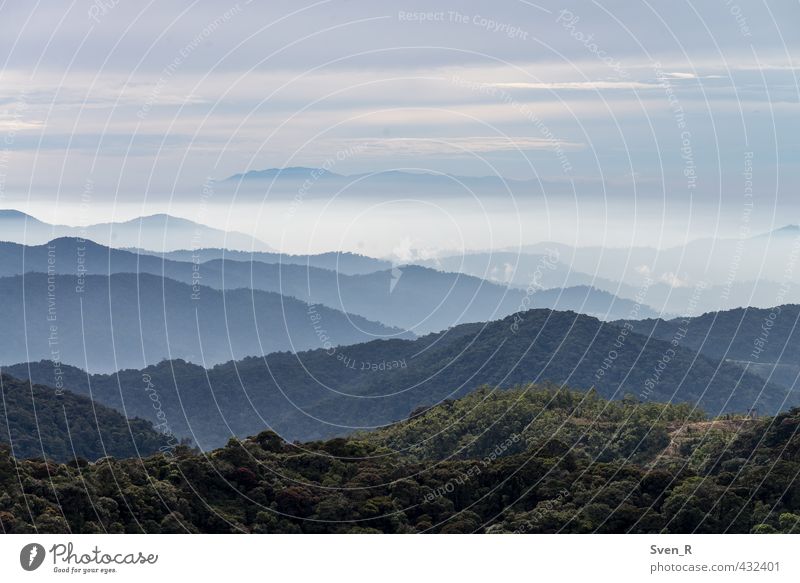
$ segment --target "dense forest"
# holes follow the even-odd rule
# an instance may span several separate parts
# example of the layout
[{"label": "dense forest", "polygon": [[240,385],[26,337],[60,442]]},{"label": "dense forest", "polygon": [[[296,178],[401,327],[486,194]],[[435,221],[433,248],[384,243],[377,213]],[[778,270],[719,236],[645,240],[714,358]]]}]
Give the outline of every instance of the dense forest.
[{"label": "dense forest", "polygon": [[138,418],[128,419],[118,412],[95,402],[84,396],[74,394],[68,391],[17,380],[3,374],[0,378],[0,443],[9,444],[14,455],[20,458],[43,457],[59,461],[65,461],[77,458],[95,460],[104,456],[133,457],[150,455],[175,443],[175,437],[156,430],[150,422]]},{"label": "dense forest", "polygon": [[[158,394],[172,432],[181,437],[191,437],[203,450],[223,446],[231,436],[246,437],[269,427],[287,439],[305,441],[342,436],[355,430],[381,427],[407,417],[416,408],[463,396],[482,384],[505,388],[529,382],[552,382],[583,390],[596,389],[603,398],[620,398],[629,392],[646,401],[691,403],[713,416],[723,412],[748,412],[755,404],[763,414],[773,414],[796,403],[796,395],[732,364],[698,354],[682,346],[680,341],[651,339],[584,315],[540,309],[521,312],[495,322],[462,325],[414,340],[377,340],[356,345],[296,353],[283,352],[223,364],[208,369],[180,360],[165,361],[142,370],[124,370],[112,375],[87,375],[76,369],[63,367],[65,386],[87,395],[90,381],[93,398],[107,405],[137,415],[157,423],[151,402],[141,379],[149,378]],[[9,374],[48,384],[54,365],[46,362],[5,367]]]},{"label": "dense forest", "polygon": [[692,318],[678,318],[669,320],[655,319],[615,322],[621,326],[626,325],[638,333],[661,339],[669,339],[677,334],[681,335],[685,346],[712,358],[738,364],[748,371],[788,389],[794,389],[800,378],[800,330],[797,325],[800,318],[800,307],[796,303],[766,308],[747,307],[718,312],[711,312]]},{"label": "dense forest", "polygon": [[642,402],[630,396],[611,402],[593,392],[574,392],[551,386],[528,386],[504,391],[482,388],[463,398],[413,412],[413,417],[387,428],[324,441],[288,443],[269,430],[244,440],[232,439],[225,447],[202,455],[181,447],[143,459],[102,459],[96,463],[76,462],[60,465],[39,460],[16,461],[5,446],[0,451],[0,524],[6,533],[58,532],[113,532],[400,533],[707,532],[798,532],[800,528],[800,435],[800,410],[795,409],[772,418],[751,419],[737,415],[708,420],[692,406]]}]

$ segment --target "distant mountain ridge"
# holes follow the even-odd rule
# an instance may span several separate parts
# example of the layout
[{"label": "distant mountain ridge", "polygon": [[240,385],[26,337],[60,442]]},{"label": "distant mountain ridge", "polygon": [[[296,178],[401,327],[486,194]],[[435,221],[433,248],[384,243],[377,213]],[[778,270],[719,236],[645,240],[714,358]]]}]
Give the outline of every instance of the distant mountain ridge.
[{"label": "distant mountain ridge", "polygon": [[251,236],[233,231],[224,231],[186,219],[165,214],[157,214],[140,217],[120,222],[92,224],[84,227],[50,224],[17,210],[0,210],[0,240],[38,246],[58,237],[79,237],[114,247],[146,247],[160,251],[198,247],[218,247],[244,250],[274,251],[269,245]]},{"label": "distant mountain ridge", "polygon": [[279,178],[319,178],[326,177],[345,178],[343,174],[338,174],[322,168],[304,167],[300,166],[296,167],[270,168],[259,170],[252,170],[242,173],[234,174],[223,180],[227,182],[241,180],[255,180]]},{"label": "distant mountain ridge", "polygon": [[283,168],[269,168],[261,170],[250,170],[246,172],[232,175],[222,182],[273,180],[306,180],[321,181],[330,180],[355,182],[359,181],[370,180],[392,183],[410,183],[435,181],[441,183],[449,184],[454,182],[489,184],[495,185],[512,184],[518,185],[536,181],[528,181],[505,178],[501,176],[473,176],[457,175],[425,171],[388,170],[350,174],[343,174],[330,171],[323,168],[305,167],[285,167]]},{"label": "distant mountain ridge", "polygon": [[199,284],[216,289],[234,290],[248,288],[277,293],[309,303],[319,304],[417,334],[439,331],[461,323],[491,320],[531,307],[578,311],[608,320],[637,314],[641,317],[653,317],[659,315],[648,308],[587,286],[558,290],[523,290],[493,283],[471,276],[444,272],[416,265],[402,265],[379,271],[350,275],[306,265],[264,263],[260,261],[237,261],[214,259],[201,264],[198,257],[191,261],[175,261],[155,255],[143,255],[68,238],[61,238],[42,246],[23,246],[0,242],[0,276],[11,276],[29,272],[76,273],[79,257],[86,274],[148,273],[192,285]]},{"label": "distant mountain ridge", "polygon": [[[552,242],[525,245],[520,248],[442,256],[418,262],[424,265],[464,273],[523,288],[559,288],[586,285],[611,293],[620,298],[639,301],[658,313],[695,315],[700,313],[752,306],[766,309],[781,302],[800,303],[800,276],[796,270],[787,272],[786,265],[793,264],[800,248],[800,229],[792,224],[766,233],[744,236],[740,238],[696,239],[682,245],[663,249],[635,246],[627,248],[591,246],[574,246]],[[785,291],[780,299],[775,291],[784,287]]]},{"label": "distant mountain ridge", "polygon": [[[647,281],[679,291],[692,288],[701,282],[709,288],[717,286],[723,289],[752,282],[770,281],[780,282],[786,279],[785,266],[796,255],[800,246],[800,230],[793,224],[764,233],[748,233],[738,238],[705,238],[691,240],[684,244],[661,249],[650,247],[602,247],[596,246],[578,247],[559,243],[545,242],[523,246],[517,253],[538,255],[555,254],[563,264],[575,270],[638,289]],[[713,309],[728,309],[738,306],[718,304]],[[667,312],[679,313],[683,311],[664,307]],[[800,296],[796,296],[792,301],[800,301]],[[658,308],[662,308],[658,302],[652,302]],[[798,275],[789,278],[796,282]]]},{"label": "distant mountain ridge", "polygon": [[386,260],[349,252],[329,252],[306,255],[298,255],[275,252],[244,251],[215,248],[182,249],[166,252],[160,252],[135,248],[122,249],[138,255],[154,255],[160,258],[178,261],[204,263],[215,260],[226,260],[244,262],[258,261],[262,263],[296,265],[320,268],[338,272],[345,275],[364,275],[393,268],[393,262]]},{"label": "distant mountain ridge", "polygon": [[4,323],[4,332],[0,337],[0,365],[32,359],[52,359],[98,372],[110,372],[121,368],[140,367],[169,358],[181,358],[209,366],[235,359],[279,351],[291,351],[339,345],[396,335],[402,337],[403,332],[363,318],[265,291],[242,289],[222,291],[195,284],[182,283],[153,274],[71,275],[49,275],[45,273],[30,273],[19,276],[0,278],[0,318]]}]

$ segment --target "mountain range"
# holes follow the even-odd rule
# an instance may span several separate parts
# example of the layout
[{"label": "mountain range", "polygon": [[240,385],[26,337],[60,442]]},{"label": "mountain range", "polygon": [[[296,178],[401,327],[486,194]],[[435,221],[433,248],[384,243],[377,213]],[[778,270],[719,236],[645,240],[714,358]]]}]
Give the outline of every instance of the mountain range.
[{"label": "mountain range", "polygon": [[395,265],[390,261],[348,252],[331,252],[309,255],[297,255],[274,252],[242,251],[212,248],[187,249],[158,253],[142,249],[130,248],[126,250],[139,255],[156,255],[163,259],[186,262],[203,263],[215,260],[226,260],[244,262],[258,262],[272,264],[285,264],[305,266],[335,271],[344,275],[362,275],[390,269]]},{"label": "mountain range", "polygon": [[45,273],[29,273],[24,275],[0,278],[0,316],[5,325],[0,341],[0,364],[42,359],[49,359],[79,366],[94,372],[111,372],[122,368],[141,367],[169,358],[182,358],[209,366],[234,359],[280,351],[291,351],[365,341],[377,337],[402,336],[402,331],[321,306],[311,306],[296,299],[258,290],[236,289],[223,292],[206,287],[182,283],[156,275],[123,273],[109,275],[49,275]]},{"label": "mountain range", "polygon": [[399,189],[416,188],[430,189],[439,192],[463,193],[467,189],[478,189],[507,190],[511,188],[540,188],[541,184],[536,180],[521,181],[495,176],[467,176],[418,171],[393,170],[345,175],[321,168],[301,167],[288,167],[255,170],[233,175],[225,179],[222,183],[245,185],[249,183],[272,183],[281,187],[287,184],[297,185],[308,184],[321,188],[346,188],[348,192],[372,190],[376,194]]},{"label": "mountain range", "polygon": [[214,228],[183,218],[162,214],[138,217],[127,221],[101,223],[78,227],[46,223],[28,214],[15,210],[0,210],[0,240],[33,245],[40,245],[58,237],[77,237],[116,247],[141,247],[156,251],[166,251],[199,247],[216,247],[249,251],[273,251],[269,245],[249,235]]},{"label": "mountain range", "polygon": [[[692,240],[682,245],[663,248],[633,246],[629,247],[579,247],[558,243],[546,242],[530,245],[514,250],[517,254],[556,255],[560,261],[574,270],[639,288],[648,280],[677,289],[692,288],[700,282],[709,287],[717,286],[726,287],[764,281],[780,284],[787,278],[794,279],[793,272],[785,270],[787,265],[793,265],[800,253],[800,227],[791,224],[765,233],[754,234],[747,230],[738,238],[704,238]],[[777,303],[773,295],[770,305]],[[729,304],[723,308],[738,307]]]},{"label": "mountain range", "polygon": [[[293,353],[283,352],[233,361],[210,368],[172,359],[140,370],[123,370],[111,375],[88,375],[77,369],[65,370],[65,386],[81,394],[90,394],[101,403],[153,421],[153,405],[141,387],[144,374],[156,387],[172,433],[190,439],[204,449],[218,447],[231,437],[252,435],[268,427],[289,441],[324,438],[387,425],[407,417],[416,409],[468,394],[480,385],[503,387],[546,381],[583,390],[595,389],[603,397],[620,399],[629,394],[644,402],[686,402],[713,416],[725,412],[747,412],[755,406],[763,413],[776,412],[800,402],[797,395],[732,363],[702,355],[673,342],[649,338],[582,314],[533,309],[494,322],[463,325],[413,340],[379,340],[355,345]],[[53,364],[44,362],[5,367],[7,374],[43,383],[52,378]]]},{"label": "mountain range", "polygon": [[[766,307],[781,303],[800,303],[796,290],[795,274],[783,268],[794,263],[800,252],[800,226],[788,225],[766,233],[754,234],[746,232],[739,238],[709,238],[693,240],[683,245],[659,249],[652,247],[578,247],[560,243],[544,242],[513,249],[442,256],[411,261],[415,265],[478,277],[499,285],[540,290],[585,286],[610,293],[619,298],[644,304],[653,311],[648,316],[686,314],[693,305],[699,313],[747,306]],[[39,246],[59,237],[79,237],[117,248],[129,248],[139,254],[151,254],[186,262],[204,263],[216,259],[300,265],[332,270],[345,275],[365,275],[402,266],[396,262],[349,253],[323,253],[315,255],[291,255],[274,252],[265,244],[248,235],[218,230],[184,219],[161,214],[118,223],[103,223],[82,228],[47,224],[16,210],[0,211],[2,239]],[[312,170],[300,168],[286,174],[293,180]],[[628,317],[615,309],[608,319]],[[575,305],[560,304],[558,309],[581,309]],[[601,316],[601,310],[587,308],[586,313]],[[783,288],[788,291],[779,297],[774,290]],[[329,173],[328,178],[351,178]],[[267,176],[284,175],[272,170]],[[418,179],[420,175],[409,173],[410,179]]]},{"label": "mountain range", "polygon": [[[39,245],[0,242],[0,314],[7,327],[0,341],[0,362],[10,375],[42,384],[57,384],[122,413],[156,424],[151,400],[141,388],[141,378],[153,379],[173,433],[206,449],[270,428],[288,440],[323,439],[386,426],[422,408],[465,395],[481,385],[505,388],[532,382],[551,382],[617,399],[632,395],[641,401],[685,402],[712,415],[754,410],[772,414],[800,402],[795,387],[800,371],[794,328],[800,314],[796,305],[700,313],[703,294],[719,292],[719,286],[689,288],[661,281],[638,288],[632,283],[607,279],[572,269],[574,263],[597,261],[593,274],[613,264],[602,249],[531,247],[531,255],[493,254],[473,253],[458,265],[456,256],[420,264],[401,265],[353,254],[290,256],[264,251],[231,251],[216,247],[155,252],[115,248],[80,237],[60,237]],[[687,304],[680,319],[660,314],[647,305],[660,285]],[[790,228],[754,243],[794,240]],[[644,261],[651,249],[626,250]],[[594,285],[613,287],[623,298]],[[739,282],[724,288],[732,294]],[[162,216],[154,225],[173,220]],[[15,219],[7,212],[0,220]]]},{"label": "mountain range", "polygon": [[523,290],[493,283],[472,276],[445,272],[415,265],[405,265],[368,273],[349,275],[326,269],[301,265],[225,259],[179,261],[102,246],[89,241],[62,237],[40,246],[26,246],[10,243],[0,243],[0,276],[14,276],[29,272],[49,272],[59,274],[73,274],[79,269],[88,274],[101,275],[131,273],[144,273],[168,278],[191,285],[201,285],[224,291],[251,289],[277,293],[309,303],[314,303],[418,334],[442,330],[461,323],[491,320],[531,307],[578,311],[607,320],[630,317],[633,312],[639,317],[654,317],[659,315],[649,308],[588,286],[546,290]]},{"label": "mountain range", "polygon": [[463,273],[522,288],[561,288],[586,285],[611,293],[620,298],[640,301],[659,314],[689,315],[749,306],[767,308],[780,303],[800,303],[795,270],[786,268],[795,264],[800,253],[800,228],[790,225],[767,233],[737,238],[708,238],[691,241],[684,245],[662,249],[651,247],[579,247],[553,242],[544,242],[515,249],[447,255],[417,262],[423,265]]}]

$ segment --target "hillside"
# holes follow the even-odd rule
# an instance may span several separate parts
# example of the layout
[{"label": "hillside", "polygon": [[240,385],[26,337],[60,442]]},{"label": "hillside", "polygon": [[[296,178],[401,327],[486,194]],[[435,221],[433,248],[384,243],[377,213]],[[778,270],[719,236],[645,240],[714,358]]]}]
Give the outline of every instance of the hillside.
[{"label": "hillside", "polygon": [[[270,428],[288,440],[320,439],[387,425],[407,417],[414,410],[468,394],[482,384],[500,387],[548,381],[586,391],[593,387],[604,398],[622,399],[627,393],[646,402],[690,403],[709,414],[747,411],[755,405],[765,414],[786,408],[786,390],[730,364],[696,354],[689,349],[630,333],[620,343],[620,329],[576,313],[533,310],[484,324],[467,324],[414,340],[381,340],[327,350],[315,350],[293,354],[286,352],[225,363],[208,369],[181,361],[169,361],[141,370],[123,370],[114,375],[91,375],[93,394],[104,403],[120,409],[123,394],[127,410],[150,419],[152,406],[140,390],[143,373],[156,385],[175,434],[190,437],[204,449],[221,446],[232,436],[247,436]],[[39,363],[9,367],[9,373],[46,382],[52,365]],[[88,392],[87,378],[76,371],[69,374],[73,391]]]},{"label": "hillside", "polygon": [[58,391],[52,387],[19,381],[4,374],[0,378],[0,388],[2,395],[0,402],[0,442],[10,445],[13,455],[18,458],[44,458],[67,462],[77,457],[92,461],[107,456],[134,458],[151,455],[161,449],[168,450],[178,444],[174,438],[156,430],[151,423],[137,418],[129,420],[119,413],[88,398],[65,391]]},{"label": "hillside", "polygon": [[551,440],[557,440],[569,446],[570,453],[585,455],[593,459],[609,461],[619,458],[631,458],[645,463],[654,460],[669,443],[671,426],[676,424],[682,427],[704,420],[706,414],[687,404],[666,405],[659,403],[644,403],[631,398],[618,401],[608,401],[599,397],[596,391],[576,392],[546,384],[540,386],[498,391],[483,387],[458,400],[448,400],[437,406],[417,411],[409,419],[376,431],[360,433],[354,437],[392,450],[407,458],[416,460],[479,459],[491,454],[495,446],[511,436],[520,436],[502,452],[507,455],[525,452]]},{"label": "hillside", "polygon": [[363,341],[378,337],[401,334],[398,330],[320,306],[311,307],[300,301],[273,293],[240,289],[223,292],[198,285],[193,286],[150,274],[127,274],[74,276],[34,273],[0,279],[0,318],[4,323],[4,333],[0,339],[0,364],[42,359],[57,360],[96,372],[109,372],[121,368],[142,367],[169,358],[180,358],[210,366],[233,359],[279,351],[298,350]]},{"label": "hillside", "polygon": [[503,391],[482,390],[456,403],[445,403],[387,429],[344,439],[290,445],[269,430],[200,456],[178,447],[174,456],[157,455],[143,460],[106,460],[78,469],[68,466],[45,467],[41,462],[12,460],[7,449],[0,448],[0,525],[6,533],[126,532],[130,533],[243,532],[266,533],[590,533],[797,532],[800,525],[800,499],[795,495],[800,464],[797,454],[800,411],[796,410],[768,420],[755,421],[708,439],[698,431],[692,449],[702,451],[703,459],[692,462],[685,456],[657,462],[660,453],[669,444],[669,426],[705,424],[685,406],[608,402],[593,395],[542,387]]},{"label": "hillside", "polygon": [[628,324],[638,333],[664,340],[681,335],[681,344],[716,359],[724,359],[740,365],[749,371],[792,390],[796,386],[800,372],[800,304],[787,304],[766,309],[749,307],[709,313],[686,319],[680,318],[669,320],[655,319],[617,322],[621,325]]},{"label": "hillside", "polygon": [[776,362],[786,357],[793,362],[800,362],[800,332],[796,323],[800,320],[800,304],[787,304],[770,308],[738,308],[724,311],[710,312],[690,318],[628,320],[619,322],[631,325],[637,333],[648,335],[661,339],[669,339],[684,328],[686,332],[681,342],[686,346],[717,358],[727,358],[746,361]]}]

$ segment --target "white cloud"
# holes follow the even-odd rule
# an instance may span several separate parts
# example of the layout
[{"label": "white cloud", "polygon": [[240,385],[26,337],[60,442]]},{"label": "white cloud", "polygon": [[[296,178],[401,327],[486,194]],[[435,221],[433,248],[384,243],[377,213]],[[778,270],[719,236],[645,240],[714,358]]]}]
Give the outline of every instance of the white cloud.
[{"label": "white cloud", "polygon": [[575,82],[515,82],[493,83],[492,86],[501,88],[512,89],[557,90],[583,90],[588,91],[611,90],[654,89],[659,88],[658,84],[633,81],[577,81]]},{"label": "white cloud", "polygon": [[724,77],[720,75],[698,75],[694,73],[680,72],[670,72],[663,75],[668,78],[679,80],[707,79],[719,79]]},{"label": "white cloud", "polygon": [[467,155],[473,153],[481,153],[509,151],[551,150],[557,146],[564,150],[580,150],[586,147],[584,143],[553,139],[521,137],[477,136],[467,137],[444,137],[366,138],[357,138],[342,140],[331,140],[329,148],[336,150],[348,147],[359,146],[364,149],[359,151],[361,155],[415,155]]},{"label": "white cloud", "polygon": [[665,272],[660,277],[660,281],[669,285],[674,288],[680,288],[687,287],[689,284],[688,280],[682,279],[672,272]]},{"label": "white cloud", "polygon": [[421,245],[420,241],[412,239],[410,236],[404,236],[397,245],[393,247],[390,255],[393,265],[401,265],[411,263],[417,261],[423,261],[433,259],[436,254],[435,250]]},{"label": "white cloud", "polygon": [[674,72],[665,73],[665,76],[670,78],[677,79],[697,79],[698,77],[695,73]]}]

